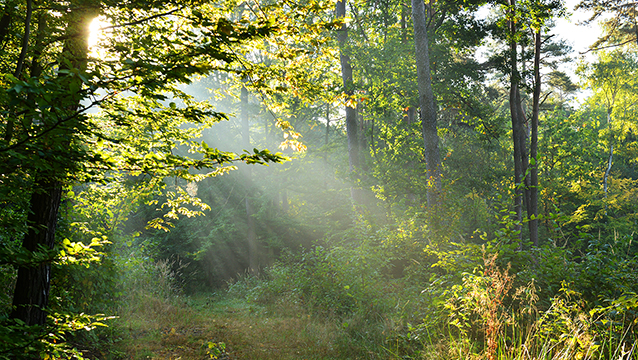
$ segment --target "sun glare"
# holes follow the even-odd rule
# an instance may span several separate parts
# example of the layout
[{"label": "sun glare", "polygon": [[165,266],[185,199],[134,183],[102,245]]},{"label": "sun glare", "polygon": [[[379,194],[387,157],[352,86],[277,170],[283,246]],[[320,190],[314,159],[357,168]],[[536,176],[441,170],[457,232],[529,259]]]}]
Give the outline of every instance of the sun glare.
[{"label": "sun glare", "polygon": [[103,17],[96,17],[91,23],[89,28],[90,32],[88,42],[90,54],[91,56],[100,58],[103,57],[102,50],[97,46],[99,41],[107,35],[107,31],[102,29],[110,25]]}]

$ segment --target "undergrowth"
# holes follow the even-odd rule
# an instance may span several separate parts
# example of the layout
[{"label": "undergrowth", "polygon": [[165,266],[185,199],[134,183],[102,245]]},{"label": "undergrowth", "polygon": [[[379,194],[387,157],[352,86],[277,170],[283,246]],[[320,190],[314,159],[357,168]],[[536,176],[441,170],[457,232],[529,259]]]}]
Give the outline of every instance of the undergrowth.
[{"label": "undergrowth", "polygon": [[638,298],[634,293],[603,301],[604,305],[591,307],[581,294],[572,289],[573,284],[564,282],[559,292],[549,300],[549,307],[544,307],[539,301],[539,286],[532,280],[524,284],[518,281],[508,265],[501,267],[496,254],[484,254],[483,263],[472,272],[464,273],[459,282],[450,287],[447,281],[434,281],[424,285],[425,290],[417,292],[403,279],[391,279],[380,272],[372,271],[365,266],[356,268],[339,256],[348,250],[318,248],[302,257],[301,261],[276,264],[258,276],[246,276],[228,285],[228,295],[265,308],[272,312],[292,314],[296,312],[324,318],[334,325],[338,353],[344,358],[391,359],[638,359],[636,352],[636,313]]}]

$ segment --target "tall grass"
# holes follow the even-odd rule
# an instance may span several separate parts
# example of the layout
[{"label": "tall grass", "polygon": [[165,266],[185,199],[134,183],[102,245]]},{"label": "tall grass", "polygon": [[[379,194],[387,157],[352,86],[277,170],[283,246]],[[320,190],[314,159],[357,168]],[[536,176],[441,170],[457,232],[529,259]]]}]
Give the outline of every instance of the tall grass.
[{"label": "tall grass", "polygon": [[[502,268],[498,266],[496,255],[484,255],[484,265],[472,273],[464,274],[461,283],[450,287],[443,282],[429,286],[441,286],[439,298],[416,294],[408,281],[388,279],[375,272],[357,272],[354,267],[326,260],[339,257],[322,257],[315,255],[310,262],[302,263],[278,264],[258,277],[247,276],[229,285],[229,294],[278,311],[318,315],[333,322],[339,349],[343,354],[355,358],[384,359],[506,360],[587,359],[621,360],[638,359],[636,337],[638,299],[633,293],[608,302],[604,307],[592,307],[565,282],[558,295],[549,300],[549,306],[541,309],[538,285],[533,281],[516,287],[515,275],[511,274],[509,266]],[[364,282],[375,286],[357,287],[353,285]]]},{"label": "tall grass", "polygon": [[[463,284],[455,287],[445,305],[449,318],[449,328],[445,335],[422,343],[421,359],[480,359],[493,360],[598,359],[615,360],[638,359],[636,332],[638,299],[633,293],[608,302],[608,306],[588,309],[584,300],[565,283],[559,295],[553,298],[548,309],[541,311],[537,308],[538,295],[536,286],[533,281],[526,285],[513,289],[514,278],[507,270],[496,267],[496,256],[486,256],[483,271],[464,275]],[[420,331],[433,331],[429,328]]]}]

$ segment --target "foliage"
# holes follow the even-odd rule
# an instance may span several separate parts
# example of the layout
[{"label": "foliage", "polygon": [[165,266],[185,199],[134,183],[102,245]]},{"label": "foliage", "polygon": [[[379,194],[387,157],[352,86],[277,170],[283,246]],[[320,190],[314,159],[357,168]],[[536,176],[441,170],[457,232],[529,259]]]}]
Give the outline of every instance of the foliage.
[{"label": "foliage", "polygon": [[[580,88],[592,90],[580,104],[574,101],[575,84],[556,68],[570,50],[554,37],[542,38],[543,92],[539,118],[539,217],[519,220],[511,204],[518,190],[509,178],[513,169],[508,97],[510,76],[518,76],[507,60],[508,39],[517,43],[523,113],[530,113],[532,80],[531,32],[548,29],[565,12],[560,1],[517,1],[515,7],[489,1],[493,12],[486,20],[477,14],[486,1],[441,1],[428,3],[431,66],[441,144],[443,185],[435,224],[426,201],[425,151],[417,112],[414,48],[408,5],[401,1],[349,2],[346,17],[335,19],[330,1],[125,2],[99,1],[33,2],[3,1],[0,20],[0,224],[0,358],[100,357],[114,349],[113,358],[157,356],[151,345],[135,351],[135,340],[192,346],[198,357],[231,358],[242,340],[217,337],[227,325],[209,324],[212,333],[185,330],[189,321],[202,321],[195,309],[218,320],[235,311],[262,324],[241,330],[248,334],[266,329],[267,321],[286,323],[304,345],[316,344],[325,358],[443,358],[447,359],[598,358],[635,358],[637,191],[636,58],[628,47],[598,54],[596,61],[579,65]],[[19,268],[43,264],[53,266],[47,324],[34,328],[12,317],[12,296]],[[632,40],[634,11],[611,2],[584,1],[581,6],[593,8],[600,2],[616,12],[604,41],[609,44]],[[340,92],[335,29],[348,22],[349,39],[342,49],[350,57],[354,73],[352,97]],[[61,189],[60,209],[52,224],[33,223],[35,200],[53,185]],[[360,167],[350,172],[343,106],[353,108],[360,136],[351,143],[363,154]],[[56,230],[55,246],[26,250],[22,242],[34,228]],[[80,30],[98,15],[105,34],[91,49],[75,49],[89,34]],[[541,226],[538,244],[529,243],[524,224],[537,218]],[[198,296],[225,286],[228,293],[197,303]],[[252,260],[248,228],[253,224],[257,256]],[[487,58],[475,57],[480,45],[487,45]],[[516,19],[517,31],[511,35],[505,24]]]},{"label": "foliage", "polygon": [[208,349],[206,350],[211,359],[217,359],[225,353],[225,350],[226,346],[224,342],[214,343],[216,342],[209,341],[207,344]]},{"label": "foliage", "polygon": [[29,326],[18,319],[1,318],[3,331],[0,337],[0,359],[32,359],[34,355],[44,359],[71,358],[84,359],[81,351],[68,345],[66,341],[72,334],[78,331],[90,331],[99,326],[106,326],[104,321],[115,318],[111,316],[62,313],[51,313],[45,326],[33,325]]}]

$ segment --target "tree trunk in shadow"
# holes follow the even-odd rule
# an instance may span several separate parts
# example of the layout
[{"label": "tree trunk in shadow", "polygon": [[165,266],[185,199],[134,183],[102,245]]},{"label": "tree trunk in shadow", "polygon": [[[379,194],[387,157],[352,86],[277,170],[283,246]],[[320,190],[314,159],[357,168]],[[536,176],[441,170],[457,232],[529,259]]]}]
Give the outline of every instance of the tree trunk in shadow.
[{"label": "tree trunk in shadow", "polygon": [[[55,234],[61,198],[61,186],[59,182],[46,178],[38,184],[39,190],[31,196],[30,205],[30,212],[27,219],[28,231],[23,239],[22,248],[33,253],[42,250],[53,250],[55,243]],[[21,266],[18,269],[18,275],[13,300],[14,309],[10,317],[24,321],[26,325],[41,325],[45,323],[46,317],[46,308],[48,304],[51,275],[51,265],[47,262]]]},{"label": "tree trunk in shadow", "polygon": [[[346,119],[346,126],[348,147],[349,169],[353,183],[356,182],[357,172],[360,166],[359,151],[359,144],[356,108],[352,103],[354,102],[353,96],[354,92],[353,72],[347,49],[348,35],[348,30],[344,22],[338,32],[338,41],[340,53],[340,60],[344,94],[347,96],[347,104],[345,109]],[[335,11],[337,19],[344,19],[346,12],[346,5],[345,0],[341,0],[336,3]],[[352,200],[355,205],[360,203],[360,193],[354,184],[351,188],[351,196]]]},{"label": "tree trunk in shadow", "polygon": [[[28,230],[23,239],[22,248],[32,253],[54,249],[55,243],[55,234],[62,193],[62,180],[69,171],[73,171],[72,164],[51,164],[51,169],[34,169],[32,174],[34,189],[29,202],[29,213],[27,217]],[[46,308],[48,304],[51,279],[51,271],[50,260],[39,263],[26,264],[19,267],[14,293],[12,318],[21,320],[28,325],[43,325],[46,320]],[[89,24],[98,13],[91,1],[79,1],[71,4],[72,11],[65,15],[68,20],[64,45],[60,61],[60,69],[72,68],[81,71],[86,70],[88,49]],[[74,139],[72,117],[65,128],[53,131],[39,139],[44,147],[69,147]],[[69,96],[58,100],[61,112],[75,113],[82,99],[82,94],[69,92]],[[69,80],[65,78],[60,79],[62,85],[69,89],[81,88],[81,79],[74,77]]]},{"label": "tree trunk in shadow", "polygon": [[441,189],[439,139],[437,129],[437,113],[434,102],[434,96],[432,88],[427,27],[426,22],[426,10],[423,0],[412,0],[412,9],[414,29],[415,51],[417,70],[417,76],[419,96],[420,116],[422,123],[422,129],[424,144],[428,184],[427,198],[428,208],[436,214],[436,209],[439,205],[439,197]]}]

